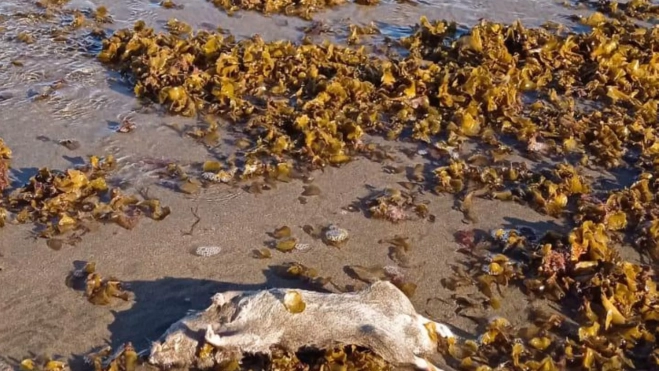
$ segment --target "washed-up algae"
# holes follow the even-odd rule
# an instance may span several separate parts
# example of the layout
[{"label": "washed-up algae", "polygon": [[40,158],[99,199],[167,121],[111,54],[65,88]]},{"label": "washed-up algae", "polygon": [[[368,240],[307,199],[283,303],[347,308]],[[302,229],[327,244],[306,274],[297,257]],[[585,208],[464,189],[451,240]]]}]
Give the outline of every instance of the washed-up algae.
[{"label": "washed-up algae", "polygon": [[[532,240],[515,230],[496,230],[488,241],[466,248],[471,269],[457,272],[447,286],[475,285],[493,308],[500,304],[492,286],[521,285],[528,294],[543,297],[579,313],[572,327],[563,316],[543,316],[530,327],[515,330],[504,318],[491,321],[478,341],[450,341],[439,346],[451,364],[466,370],[512,369],[520,370],[657,368],[659,355],[656,339],[659,308],[653,267],[621,260],[617,247],[627,242],[656,262],[659,232],[656,183],[659,148],[656,131],[659,84],[659,29],[632,22],[631,18],[647,19],[636,13],[653,12],[648,2],[638,1],[618,9],[628,16],[609,18],[600,12],[577,20],[590,29],[582,34],[558,27],[527,29],[518,22],[508,25],[482,21],[465,33],[454,23],[422,19],[412,35],[396,43],[407,50],[406,57],[385,57],[330,43],[265,42],[258,37],[237,41],[234,37],[205,31],[176,34],[157,33],[140,21],[131,29],[120,30],[105,41],[98,59],[135,77],[135,95],[153,99],[177,114],[192,116],[202,113],[219,116],[241,130],[253,146],[246,156],[261,169],[283,165],[288,159],[318,167],[343,164],[360,154],[369,155],[375,147],[364,144],[365,134],[382,135],[388,139],[415,140],[442,154],[444,164],[413,180],[420,189],[459,196],[466,219],[475,197],[526,203],[538,211],[573,223],[572,231],[564,235],[554,231]],[[609,191],[597,189],[582,173],[585,167],[617,168],[629,166],[638,174],[631,186]],[[515,149],[533,158],[549,158],[558,163],[541,170],[506,160]],[[394,222],[403,219],[389,209],[392,200],[374,198],[372,213]],[[481,154],[464,159],[458,153],[465,142],[478,141],[485,148]],[[230,164],[233,175],[241,180],[246,171]],[[247,175],[263,174],[252,166]],[[397,208],[415,206],[406,202]]]},{"label": "washed-up algae", "polygon": [[[322,45],[266,42],[259,38],[237,41],[233,37],[202,31],[190,36],[156,33],[139,21],[134,30],[121,30],[105,41],[98,58],[136,76],[136,96],[151,98],[165,105],[171,112],[190,116],[202,112],[220,115],[237,125],[255,141],[249,155],[275,157],[291,155],[318,165],[346,163],[351,155],[365,149],[361,139],[365,133],[380,133],[393,140],[408,130],[414,139],[435,144],[443,136],[449,145],[456,145],[470,137],[478,137],[493,147],[505,148],[498,136],[512,136],[527,145],[529,151],[547,151],[560,155],[583,153],[583,164],[621,165],[622,153],[631,146],[656,150],[652,133],[644,130],[656,120],[656,99],[657,31],[618,21],[602,21],[596,14],[583,21],[594,26],[589,34],[558,35],[543,29],[526,30],[519,23],[509,26],[485,22],[475,26],[471,33],[458,37],[457,26],[442,22],[430,23],[424,19],[415,35],[401,40],[412,56],[399,60],[388,60],[369,55],[363,51],[326,43]],[[588,100],[607,104],[602,110],[582,108]],[[534,96],[532,104],[522,104]]]},{"label": "washed-up algae", "polygon": [[633,0],[626,2],[621,2],[606,0],[599,0],[595,1],[591,0],[576,0],[573,5],[567,2],[564,4],[571,6],[575,6],[582,5],[588,8],[593,8],[611,17],[623,20],[633,19],[647,21],[659,21],[659,5],[654,4],[649,0]]},{"label": "washed-up algae", "polygon": [[[306,1],[290,0],[209,0],[216,6],[231,15],[240,10],[253,10],[267,15],[274,14],[284,14],[288,16],[296,16],[308,20],[312,19],[314,13],[330,8],[350,2],[346,0],[310,0]],[[353,2],[363,5],[376,5],[380,0],[357,0]]]},{"label": "washed-up algae", "polygon": [[[112,176],[117,167],[114,157],[90,156],[88,163],[62,171],[42,168],[24,184],[10,178],[11,173],[10,164],[12,153],[8,145],[0,137],[0,227],[10,224],[34,224],[35,236],[47,239],[47,246],[54,250],[59,250],[65,245],[75,245],[87,233],[94,229],[94,223],[115,223],[127,229],[133,229],[143,215],[155,220],[163,220],[171,211],[169,207],[161,205],[159,200],[149,197],[146,191],[139,195],[125,194],[121,189],[111,187],[108,183],[108,177]],[[32,43],[41,38],[46,38],[55,42],[68,42],[89,47],[88,43],[82,44],[79,38],[97,38],[103,35],[102,25],[113,22],[105,6],[83,11],[64,7],[68,0],[40,0],[18,12],[8,13],[0,21],[9,23],[20,19],[22,24],[28,24],[32,33],[25,31],[17,32],[15,40]],[[61,79],[36,92],[27,93],[34,103],[49,99],[54,92],[68,83],[65,79]],[[70,150],[77,150],[81,145],[76,139],[65,139],[53,142]],[[134,124],[126,120],[119,129],[127,132],[134,129]]]},{"label": "washed-up algae", "polygon": [[10,150],[0,138],[0,173],[3,186],[0,201],[0,227],[8,223],[17,224],[33,223],[36,227],[36,237],[49,239],[47,245],[55,250],[61,249],[64,244],[74,245],[87,233],[91,231],[93,222],[114,223],[126,229],[133,229],[143,215],[155,220],[162,220],[171,213],[170,207],[161,205],[159,200],[150,198],[147,192],[142,192],[141,197],[124,193],[118,188],[110,188],[106,179],[117,166],[113,156],[102,157],[91,156],[88,164],[63,171],[58,171],[42,168],[24,185],[11,188],[8,179]]}]

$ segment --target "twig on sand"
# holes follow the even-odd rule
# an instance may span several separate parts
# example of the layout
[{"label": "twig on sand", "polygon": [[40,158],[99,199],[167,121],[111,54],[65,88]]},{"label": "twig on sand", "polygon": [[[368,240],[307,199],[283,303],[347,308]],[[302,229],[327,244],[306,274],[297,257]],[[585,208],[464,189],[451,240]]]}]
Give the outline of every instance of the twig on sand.
[{"label": "twig on sand", "polygon": [[191,226],[189,231],[187,232],[181,231],[183,236],[192,236],[193,233],[195,228],[200,221],[202,219],[198,216],[197,212],[198,210],[198,206],[193,209],[194,208],[191,208],[191,212],[195,218],[195,220]]}]

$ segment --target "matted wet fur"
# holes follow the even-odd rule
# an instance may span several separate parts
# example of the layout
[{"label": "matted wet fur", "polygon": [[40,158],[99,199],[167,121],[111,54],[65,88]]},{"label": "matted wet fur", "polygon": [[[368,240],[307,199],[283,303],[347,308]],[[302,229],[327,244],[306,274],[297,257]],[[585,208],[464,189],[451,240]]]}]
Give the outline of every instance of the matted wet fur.
[{"label": "matted wet fur", "polygon": [[293,353],[304,347],[328,349],[338,345],[355,345],[368,348],[394,366],[411,366],[431,370],[439,370],[424,358],[433,354],[437,351],[436,336],[450,337],[454,336],[447,326],[428,319],[418,314],[410,301],[397,287],[386,281],[378,281],[360,292],[338,294],[299,290],[306,307],[302,313],[290,313],[282,302],[289,289],[278,288],[259,291],[233,291],[216,294],[213,298],[213,304],[204,311],[192,314],[173,324],[157,343],[153,344],[149,360],[153,364],[162,368],[208,367],[213,365],[201,365],[196,353],[204,341],[218,348],[215,362],[241,358],[245,355],[271,355],[271,350],[276,347]]}]

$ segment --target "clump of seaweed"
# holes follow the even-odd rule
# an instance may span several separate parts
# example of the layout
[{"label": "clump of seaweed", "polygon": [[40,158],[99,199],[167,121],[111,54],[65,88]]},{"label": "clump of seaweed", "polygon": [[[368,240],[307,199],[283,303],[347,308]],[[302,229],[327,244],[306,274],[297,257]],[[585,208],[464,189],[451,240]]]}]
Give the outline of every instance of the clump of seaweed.
[{"label": "clump of seaweed", "polygon": [[33,35],[25,31],[21,31],[23,32],[18,33],[16,37],[17,40],[24,43],[29,44],[33,44],[35,41],[35,39]]},{"label": "clump of seaweed", "polygon": [[67,276],[66,281],[67,286],[74,289],[84,288],[85,295],[90,303],[97,305],[106,305],[110,304],[112,298],[118,298],[127,301],[130,299],[130,293],[126,291],[124,285],[117,279],[111,277],[107,279],[102,278],[96,271],[96,263],[92,262],[86,264],[83,268],[74,270]]},{"label": "clump of seaweed", "polygon": [[6,189],[10,186],[9,174],[10,162],[12,156],[12,152],[10,148],[6,145],[2,138],[0,138],[0,195]]},{"label": "clump of seaweed", "polygon": [[66,237],[69,242],[75,241],[89,231],[89,224],[94,221],[113,222],[127,229],[135,228],[140,216],[144,215],[154,220],[164,220],[171,212],[171,208],[161,205],[159,200],[150,198],[147,191],[142,193],[142,200],[135,196],[123,194],[118,188],[110,189],[105,178],[117,167],[113,156],[103,157],[91,156],[88,164],[62,172],[43,168],[23,186],[12,190],[2,200],[8,212],[14,214],[16,223],[35,223],[41,228],[38,237],[49,239],[59,236]]},{"label": "clump of seaweed", "polygon": [[298,280],[313,287],[320,289],[323,289],[326,285],[331,283],[331,277],[322,277],[315,268],[309,267],[297,262],[290,262],[279,266],[275,267],[275,272],[280,276],[287,279],[293,279]]},{"label": "clump of seaweed", "polygon": [[[92,367],[94,371],[134,371],[143,363],[144,359],[135,349],[132,343],[128,342],[115,350],[110,346],[106,346],[85,356],[84,360],[86,364]],[[53,360],[49,358],[39,358],[35,359],[26,359],[21,362],[21,370],[26,371],[69,371],[70,367],[67,362]]]},{"label": "clump of seaweed", "polygon": [[273,349],[271,357],[267,358],[256,355],[250,356],[238,361],[234,359],[227,360],[216,355],[222,351],[209,344],[204,342],[197,355],[197,367],[201,369],[216,369],[230,371],[261,369],[266,370],[282,370],[286,371],[305,370],[315,371],[328,370],[360,370],[387,371],[391,369],[390,365],[377,355],[367,349],[354,345],[337,346],[331,349],[300,349],[297,353],[293,354],[280,349]]},{"label": "clump of seaweed", "polygon": [[69,2],[71,0],[38,0],[36,3],[37,6],[45,8],[49,8],[53,7],[57,8],[61,7]]},{"label": "clump of seaweed", "polygon": [[416,194],[391,188],[388,188],[374,194],[371,198],[366,201],[366,206],[370,214],[374,218],[387,220],[393,223],[397,223],[403,221],[411,219],[415,215],[423,219],[429,217],[429,210],[426,203],[417,201]]},{"label": "clump of seaweed", "polygon": [[[292,232],[289,226],[283,226],[275,229],[270,235],[276,239],[272,244],[275,249],[281,252],[291,252],[295,250],[302,251],[306,250],[310,248],[309,244],[300,243],[297,237],[292,236]],[[255,256],[259,258],[268,258],[272,255],[266,250],[256,250],[254,253]]]},{"label": "clump of seaweed", "polygon": [[[26,4],[20,10],[7,13],[2,17],[2,21],[8,21],[5,26],[0,26],[0,32],[4,29],[16,29],[15,40],[28,44],[33,44],[39,41],[47,40],[77,46],[66,50],[68,52],[74,52],[83,51],[90,52],[100,45],[100,39],[106,36],[103,27],[105,23],[112,23],[112,18],[105,7],[99,7],[95,10],[91,9],[80,10],[72,7],[63,6],[70,0],[37,0]],[[24,60],[15,59],[10,62],[15,66],[22,67]],[[39,94],[35,100],[49,98],[50,94]],[[20,27],[19,24],[29,24],[29,28]],[[48,89],[52,94],[54,90]]]},{"label": "clump of seaweed", "polygon": [[[224,10],[230,15],[239,10],[253,10],[267,15],[272,14],[279,13],[291,16],[296,16],[307,20],[311,20],[314,13],[327,8],[343,4],[347,2],[346,0],[314,0],[302,2],[291,0],[258,0],[250,1],[228,0],[212,0],[211,2],[216,6]],[[357,0],[356,2],[362,5],[375,5],[379,1],[371,0]]]},{"label": "clump of seaweed", "polygon": [[29,358],[22,360],[20,366],[21,370],[26,371],[66,371],[70,370],[69,366],[65,361],[61,361],[53,359],[49,357],[39,357],[35,359]]},{"label": "clump of seaweed", "polygon": [[167,9],[183,9],[184,7],[184,5],[180,5],[171,0],[165,0],[160,2],[160,6]]},{"label": "clump of seaweed", "polygon": [[[316,371],[329,370],[360,370],[383,371],[391,370],[391,366],[380,357],[367,349],[354,345],[337,346],[331,349],[300,349],[295,355],[279,349],[273,349],[272,356],[268,358],[257,355],[251,355],[239,361],[235,360],[227,360],[215,355],[221,351],[207,342],[199,347],[197,355],[196,369],[204,370],[211,369],[230,371],[261,369],[266,370],[311,370]],[[128,342],[114,351],[112,347],[108,346],[85,356],[85,362],[93,367],[94,371],[136,371],[144,362],[144,357]],[[68,363],[49,359],[26,359],[21,362],[21,371],[66,371],[70,370]]]},{"label": "clump of seaweed", "polygon": [[94,371],[134,371],[143,363],[144,359],[136,351],[131,342],[128,342],[117,349],[113,352],[112,347],[107,346],[95,352],[88,354],[84,359],[87,364],[93,366]]},{"label": "clump of seaweed", "polygon": [[644,21],[659,20],[659,5],[654,4],[649,0],[634,0],[622,3],[617,1],[603,0],[594,1],[590,0],[578,0],[577,4],[583,4],[607,15],[611,17],[625,21],[632,19],[642,20]]}]

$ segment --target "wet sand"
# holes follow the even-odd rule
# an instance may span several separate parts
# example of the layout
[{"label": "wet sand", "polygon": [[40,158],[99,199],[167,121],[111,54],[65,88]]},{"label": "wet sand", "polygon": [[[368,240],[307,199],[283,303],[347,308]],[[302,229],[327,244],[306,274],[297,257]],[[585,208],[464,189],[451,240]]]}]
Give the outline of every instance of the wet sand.
[{"label": "wet sand", "polygon": [[[74,47],[56,49],[45,40],[29,45],[19,44],[0,38],[0,79],[7,82],[0,89],[0,135],[13,150],[12,179],[17,185],[25,181],[41,167],[64,169],[84,162],[89,155],[115,154],[121,167],[113,179],[128,191],[148,186],[150,194],[172,208],[173,214],[161,222],[144,219],[131,232],[114,225],[102,225],[78,244],[55,252],[46,246],[45,240],[31,238],[31,225],[10,225],[0,230],[0,356],[14,364],[30,354],[52,354],[68,359],[79,366],[82,355],[105,344],[118,346],[129,340],[141,350],[189,310],[207,307],[211,294],[220,291],[294,286],[298,283],[281,279],[273,273],[272,266],[296,260],[332,277],[338,285],[359,284],[343,271],[346,265],[395,265],[388,256],[388,246],[377,241],[399,235],[409,237],[413,247],[411,256],[417,268],[403,270],[419,287],[412,300],[418,310],[434,319],[452,325],[460,336],[473,336],[477,324],[453,313],[457,307],[439,281],[451,275],[450,266],[461,260],[453,234],[458,230],[531,227],[538,231],[563,228],[553,219],[520,205],[482,200],[473,203],[479,222],[466,226],[451,196],[424,195],[437,221],[408,221],[397,224],[367,218],[363,213],[342,212],[342,207],[369,195],[371,190],[397,186],[397,182],[406,181],[405,174],[388,174],[383,171],[385,165],[413,165],[423,161],[419,155],[412,160],[398,150],[403,144],[389,143],[398,161],[382,163],[359,159],[341,168],[331,168],[314,174],[316,185],[323,191],[320,196],[308,197],[306,205],[297,200],[303,190],[301,182],[279,183],[276,189],[255,195],[227,186],[216,186],[192,197],[168,190],[153,174],[155,160],[189,163],[213,159],[203,147],[180,135],[165,124],[184,125],[193,121],[154,113],[131,113],[138,128],[130,134],[114,133],[113,128],[126,115],[140,106],[120,78]],[[414,5],[385,1],[374,9],[350,5],[317,14],[316,18],[340,25],[375,21],[386,35],[400,36],[424,14],[430,19],[450,19],[469,26],[482,17],[508,23],[520,18],[526,26],[536,26],[548,21],[566,22],[565,15],[574,13],[549,1],[500,0],[496,1],[429,1]],[[303,35],[297,28],[309,23],[293,18],[242,13],[230,18],[204,0],[186,1],[184,10],[164,10],[148,0],[98,1],[73,0],[69,7],[94,7],[105,4],[115,21],[111,30],[130,26],[137,18],[160,27],[172,16],[190,24],[196,29],[220,26],[240,38],[259,33],[265,38],[299,40]],[[69,272],[84,261],[96,261],[99,273],[124,280],[136,297],[129,303],[118,301],[107,307],[90,305],[81,292],[69,289],[63,281]],[[273,259],[262,260],[251,257],[252,250],[263,248],[272,239],[266,234],[281,225],[289,225],[301,242],[312,244],[309,251],[286,254],[273,251]],[[325,226],[334,222],[350,232],[350,241],[341,249],[326,246],[302,232],[302,225]],[[525,320],[529,303],[517,289],[509,289],[498,311],[489,311],[487,315],[502,315],[517,324]],[[32,102],[30,92],[64,77],[71,82],[47,101]],[[199,257],[192,253],[197,246],[220,246],[223,252],[211,257]],[[70,138],[81,142],[81,148],[71,151],[52,141]],[[14,0],[0,6],[0,14],[30,2]],[[200,221],[191,236],[183,235],[195,221],[190,208],[197,208]],[[21,68],[10,66],[18,58],[25,64]],[[221,148],[229,153],[232,147],[228,143]]]}]

